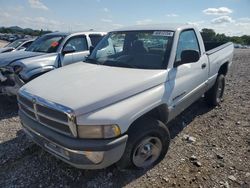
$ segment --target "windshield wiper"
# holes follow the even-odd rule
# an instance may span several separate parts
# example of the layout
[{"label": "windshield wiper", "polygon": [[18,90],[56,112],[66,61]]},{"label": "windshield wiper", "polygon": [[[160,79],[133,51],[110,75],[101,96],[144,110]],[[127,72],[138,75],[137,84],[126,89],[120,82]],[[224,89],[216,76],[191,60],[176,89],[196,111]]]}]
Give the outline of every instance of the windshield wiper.
[{"label": "windshield wiper", "polygon": [[98,60],[97,62],[97,59],[92,58],[88,58],[83,62],[91,63],[92,64],[96,64],[100,65],[101,64]]},{"label": "windshield wiper", "polygon": [[36,50],[32,50],[26,49],[25,51],[33,52],[46,53],[48,52]]},{"label": "windshield wiper", "polygon": [[45,53],[49,53],[45,51],[36,50],[38,51],[34,51],[34,52]]},{"label": "windshield wiper", "polygon": [[104,61],[103,65],[112,66],[118,67],[131,68],[139,68],[137,67],[132,65],[119,61],[112,61],[110,60],[105,62]]}]

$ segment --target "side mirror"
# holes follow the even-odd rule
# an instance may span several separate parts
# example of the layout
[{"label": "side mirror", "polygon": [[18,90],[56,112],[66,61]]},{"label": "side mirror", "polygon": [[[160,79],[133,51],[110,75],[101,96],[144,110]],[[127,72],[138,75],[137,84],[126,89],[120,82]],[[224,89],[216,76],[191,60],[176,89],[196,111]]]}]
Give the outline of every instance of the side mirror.
[{"label": "side mirror", "polygon": [[89,50],[90,54],[93,52],[94,48],[94,46],[90,46]]},{"label": "side mirror", "polygon": [[200,59],[200,55],[199,52],[198,52],[194,50],[184,50],[183,52],[182,50],[181,57],[181,64],[196,62]]},{"label": "side mirror", "polygon": [[76,51],[75,47],[71,46],[64,46],[66,47],[62,50],[62,54],[66,54],[75,52]]}]

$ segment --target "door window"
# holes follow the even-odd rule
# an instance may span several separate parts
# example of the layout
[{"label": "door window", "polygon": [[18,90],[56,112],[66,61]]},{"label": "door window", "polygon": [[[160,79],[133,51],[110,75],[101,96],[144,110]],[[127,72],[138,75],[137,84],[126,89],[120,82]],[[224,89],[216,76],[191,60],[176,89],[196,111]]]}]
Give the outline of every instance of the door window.
[{"label": "door window", "polygon": [[183,31],[180,35],[177,47],[176,55],[176,59],[175,61],[177,62],[181,61],[181,55],[182,51],[187,50],[194,50],[200,53],[200,51],[198,41],[195,33],[194,30],[185,30],[187,31]]},{"label": "door window", "polygon": [[95,47],[98,43],[104,36],[96,34],[91,34],[93,35],[89,35],[91,42],[92,46]]},{"label": "door window", "polygon": [[74,48],[75,50],[75,52],[79,52],[88,50],[88,46],[87,44],[86,37],[84,36],[76,36],[74,37],[73,37],[69,39],[64,47],[66,47],[70,46]]}]

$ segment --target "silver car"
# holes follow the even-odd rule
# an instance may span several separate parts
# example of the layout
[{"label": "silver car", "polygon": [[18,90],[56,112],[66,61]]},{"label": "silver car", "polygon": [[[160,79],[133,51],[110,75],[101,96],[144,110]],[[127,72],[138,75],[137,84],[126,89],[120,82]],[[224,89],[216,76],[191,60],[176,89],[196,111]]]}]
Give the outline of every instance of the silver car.
[{"label": "silver car", "polygon": [[80,61],[84,61],[89,54],[89,50],[91,46],[95,46],[102,37],[106,34],[103,32],[92,32],[65,33],[57,32],[44,35],[37,39],[24,51],[19,51],[0,54],[0,94],[8,95],[10,96],[15,95],[20,87],[31,80],[47,72],[58,68],[64,66]]},{"label": "silver car", "polygon": [[19,39],[13,42],[8,44],[2,48],[0,48],[0,53],[10,52],[15,51],[19,51],[19,50],[23,51],[30,46],[35,39]]}]

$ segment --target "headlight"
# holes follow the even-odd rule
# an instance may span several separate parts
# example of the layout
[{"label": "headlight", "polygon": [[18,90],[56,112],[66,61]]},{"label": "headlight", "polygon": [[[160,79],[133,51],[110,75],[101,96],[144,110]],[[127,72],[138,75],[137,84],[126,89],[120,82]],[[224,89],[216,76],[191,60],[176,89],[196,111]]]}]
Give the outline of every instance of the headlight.
[{"label": "headlight", "polygon": [[78,134],[80,138],[85,138],[90,139],[97,138],[110,138],[119,136],[121,133],[120,129],[118,125],[78,125]]}]

